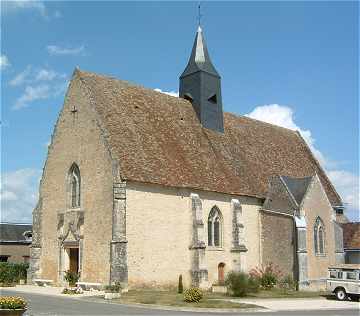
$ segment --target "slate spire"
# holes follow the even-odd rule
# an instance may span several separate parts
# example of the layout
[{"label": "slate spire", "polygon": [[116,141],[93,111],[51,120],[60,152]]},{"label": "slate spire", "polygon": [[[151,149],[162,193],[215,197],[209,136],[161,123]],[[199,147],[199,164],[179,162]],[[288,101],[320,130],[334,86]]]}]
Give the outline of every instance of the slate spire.
[{"label": "slate spire", "polygon": [[180,78],[181,78],[195,72],[200,70],[205,71],[216,76],[220,77],[218,73],[212,63],[208,52],[206,44],[201,27],[202,26],[198,26],[198,28],[193,46],[190,58],[188,63],[185,69]]},{"label": "slate spire", "polygon": [[199,25],[195,38],[190,58],[186,67],[180,78],[180,90],[179,88],[180,97],[187,99],[192,103],[196,113],[203,127],[214,130],[219,132],[223,132],[223,117],[221,93],[221,78],[211,61],[203,34],[202,28]]}]

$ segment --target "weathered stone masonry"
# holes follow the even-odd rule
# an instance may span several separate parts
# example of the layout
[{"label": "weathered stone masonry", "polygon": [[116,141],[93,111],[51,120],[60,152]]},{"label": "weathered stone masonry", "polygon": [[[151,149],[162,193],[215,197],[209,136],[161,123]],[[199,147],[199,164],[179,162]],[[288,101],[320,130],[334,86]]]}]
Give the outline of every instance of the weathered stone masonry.
[{"label": "weathered stone masonry", "polygon": [[193,219],[193,232],[192,245],[189,247],[192,252],[192,266],[191,270],[193,286],[196,286],[202,288],[208,288],[208,271],[206,266],[205,255],[206,244],[205,240],[203,216],[201,199],[200,199],[198,194],[193,194],[193,192],[190,196]]},{"label": "weathered stone masonry", "polygon": [[33,212],[33,225],[32,242],[30,250],[30,264],[27,276],[28,280],[28,284],[31,284],[33,279],[35,279],[39,277],[41,273],[40,267],[41,249],[42,244],[41,241],[42,236],[41,232],[42,210],[42,199],[40,196],[38,202]]},{"label": "weathered stone masonry", "polygon": [[114,184],[114,202],[112,218],[113,222],[112,229],[112,239],[110,243],[110,263],[111,267],[110,270],[110,283],[113,284],[118,281],[124,286],[127,286],[128,282],[127,252],[126,224],[126,182],[119,182]]},{"label": "weathered stone masonry", "polygon": [[244,227],[242,215],[242,210],[241,205],[238,199],[232,199],[231,202],[233,230],[232,233],[233,239],[231,252],[233,253],[232,258],[233,256],[233,263],[234,267],[233,267],[235,271],[244,271],[245,267],[245,260],[243,253],[248,251],[245,245],[244,232]]}]

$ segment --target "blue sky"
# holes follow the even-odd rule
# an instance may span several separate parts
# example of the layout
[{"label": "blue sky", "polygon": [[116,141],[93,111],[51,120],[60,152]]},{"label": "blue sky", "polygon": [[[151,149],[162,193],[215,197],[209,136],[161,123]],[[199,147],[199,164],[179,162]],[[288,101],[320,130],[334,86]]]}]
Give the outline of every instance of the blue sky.
[{"label": "blue sky", "polygon": [[[2,221],[30,221],[32,209],[36,200],[37,188],[54,124],[62,105],[67,83],[76,65],[82,69],[110,75],[164,91],[178,92],[178,78],[187,63],[197,26],[197,2],[65,2],[19,1],[1,3],[1,65],[2,145],[1,157],[2,187]],[[299,129],[348,205],[349,215],[352,219],[358,218],[359,202],[359,128],[358,59],[359,15],[357,2],[202,2],[202,24],[211,57],[222,78],[223,103],[225,111],[250,116],[294,129]]]}]

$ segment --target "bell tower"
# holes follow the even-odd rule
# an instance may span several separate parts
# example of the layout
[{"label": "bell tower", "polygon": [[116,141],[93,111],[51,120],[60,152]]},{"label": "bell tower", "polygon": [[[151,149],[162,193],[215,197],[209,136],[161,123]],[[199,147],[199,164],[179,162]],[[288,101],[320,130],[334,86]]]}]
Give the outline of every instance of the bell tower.
[{"label": "bell tower", "polygon": [[192,104],[199,120],[203,127],[220,132],[224,132],[222,102],[221,91],[221,78],[211,61],[209,55],[201,27],[199,25],[196,35],[189,61],[184,71],[180,77],[180,84],[179,91],[180,97],[184,98],[190,101]]}]

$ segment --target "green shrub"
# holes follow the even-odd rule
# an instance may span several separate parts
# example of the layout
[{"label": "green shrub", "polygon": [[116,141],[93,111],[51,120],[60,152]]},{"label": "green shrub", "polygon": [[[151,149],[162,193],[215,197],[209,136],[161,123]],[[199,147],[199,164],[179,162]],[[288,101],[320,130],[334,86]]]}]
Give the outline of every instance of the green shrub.
[{"label": "green shrub", "polygon": [[258,280],[260,284],[263,289],[268,290],[272,289],[278,282],[280,279],[282,275],[280,271],[276,266],[271,263],[270,263],[265,266],[260,268],[258,267],[254,269],[252,269],[249,273],[251,277]]},{"label": "green shrub", "polygon": [[276,276],[274,274],[270,273],[265,273],[262,277],[260,281],[261,283],[262,288],[267,290],[271,289],[277,284],[278,280]]},{"label": "green shrub", "polygon": [[198,302],[203,298],[203,294],[201,290],[198,288],[190,288],[186,290],[185,289],[184,296],[184,301],[189,303],[194,302]]},{"label": "green shrub", "polygon": [[62,294],[67,294],[72,295],[81,294],[82,292],[81,288],[64,288],[62,292]]},{"label": "green shrub", "polygon": [[291,275],[287,275],[278,282],[278,287],[285,291],[289,291],[287,290],[293,291],[297,289],[297,283],[293,278]]},{"label": "green shrub", "polygon": [[0,309],[9,309],[13,310],[20,309],[24,309],[27,307],[27,303],[23,298],[19,297],[18,297],[2,296],[4,297],[0,297]]},{"label": "green shrub", "polygon": [[225,283],[229,290],[230,290],[231,294],[237,297],[241,297],[245,296],[249,293],[253,293],[258,291],[259,287],[259,284],[257,279],[252,277],[247,274],[243,272],[235,272],[233,271],[229,273],[228,274],[226,278]]},{"label": "green shrub", "polygon": [[179,294],[183,293],[183,286],[182,279],[182,275],[179,276],[178,287],[178,292]]},{"label": "green shrub", "polygon": [[118,282],[115,282],[115,284],[105,286],[105,292],[115,293],[119,293],[120,292],[122,288],[120,282],[116,281]]},{"label": "green shrub", "polygon": [[80,274],[69,270],[67,271],[65,271],[64,279],[68,282],[70,286],[75,286],[78,281],[80,278]]},{"label": "green shrub", "polygon": [[1,262],[0,265],[0,283],[5,284],[9,284],[18,283],[20,279],[25,279],[26,281],[27,275],[28,264],[24,263],[15,263]]}]

